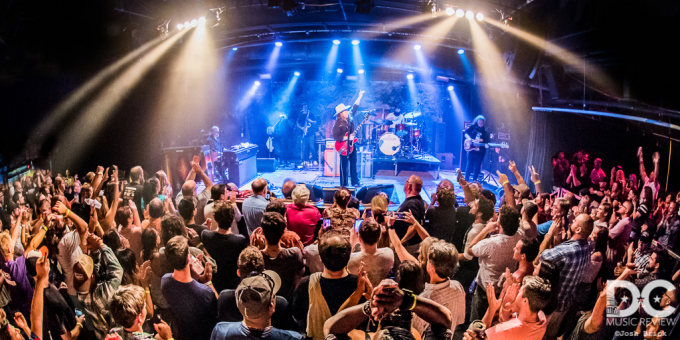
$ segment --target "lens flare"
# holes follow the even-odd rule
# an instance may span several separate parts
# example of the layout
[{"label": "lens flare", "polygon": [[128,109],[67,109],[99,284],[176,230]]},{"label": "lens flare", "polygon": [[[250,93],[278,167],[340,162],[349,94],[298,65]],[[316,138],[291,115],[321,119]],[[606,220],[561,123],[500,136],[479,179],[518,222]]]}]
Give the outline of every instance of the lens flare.
[{"label": "lens flare", "polygon": [[465,52],[465,50],[461,48],[460,50],[459,48],[457,52],[459,55],[463,55]]},{"label": "lens flare", "polygon": [[358,40],[352,40],[352,45],[359,45],[360,41]]},{"label": "lens flare", "polygon": [[363,69],[359,69],[358,72],[360,74],[364,74],[365,72],[365,70]]},{"label": "lens flare", "polygon": [[408,78],[409,80],[414,78],[413,74],[408,74],[407,76],[407,80]]},{"label": "lens flare", "polygon": [[415,44],[413,48],[417,51],[417,50],[421,50],[422,46],[419,44]]},{"label": "lens flare", "polygon": [[454,88],[455,87],[451,85],[447,87],[448,91],[453,91]]},{"label": "lens flare", "polygon": [[255,81],[254,84],[256,86],[260,86],[261,83],[259,81]]},{"label": "lens flare", "polygon": [[275,44],[277,47],[281,47],[282,46],[282,42],[278,42],[278,40]]},{"label": "lens flare", "polygon": [[296,71],[294,73],[295,76],[300,76],[300,72]]},{"label": "lens flare", "polygon": [[333,44],[338,45],[341,43],[340,40],[335,39],[334,41],[333,39]]}]

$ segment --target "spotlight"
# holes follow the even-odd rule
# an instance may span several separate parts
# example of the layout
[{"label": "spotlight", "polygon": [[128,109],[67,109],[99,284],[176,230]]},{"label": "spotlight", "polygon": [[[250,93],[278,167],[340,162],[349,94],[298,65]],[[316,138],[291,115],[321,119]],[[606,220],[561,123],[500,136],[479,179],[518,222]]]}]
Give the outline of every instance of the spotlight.
[{"label": "spotlight", "polygon": [[360,74],[364,74],[365,72],[365,70],[363,69],[359,69],[358,72]]},{"label": "spotlight", "polygon": [[188,21],[186,21],[183,26],[186,28],[190,28],[190,22]]},{"label": "spotlight", "polygon": [[409,80],[413,79],[414,75],[413,77],[413,74],[409,74],[411,73],[407,74],[407,79],[409,79]]},{"label": "spotlight", "polygon": [[413,48],[415,49],[413,50],[417,50],[416,51],[421,49],[421,45],[419,44],[415,44]]},{"label": "spotlight", "polygon": [[451,16],[455,14],[455,10],[453,8],[449,7],[447,7],[445,11],[445,13],[449,16]]},{"label": "spotlight", "polygon": [[459,48],[457,52],[459,55],[463,55],[465,52],[465,50],[461,48],[460,49]]},{"label": "spotlight", "polygon": [[456,16],[461,17],[461,18],[464,17],[465,13],[464,10],[460,9],[459,9],[457,10],[456,11]]},{"label": "spotlight", "polygon": [[198,19],[198,23],[202,25],[204,25],[206,23],[206,19],[205,17],[201,17]]},{"label": "spotlight", "polygon": [[259,81],[255,81],[254,84],[256,86],[260,86],[260,82]]},{"label": "spotlight", "polygon": [[277,41],[276,43],[275,41],[275,45],[278,47],[281,47],[282,46],[282,42]]},{"label": "spotlight", "polygon": [[191,27],[196,27],[198,24],[198,20],[194,19],[192,21],[191,19],[190,25],[191,23]]},{"label": "spotlight", "polygon": [[449,85],[447,89],[449,90],[447,91],[453,91],[454,87],[455,86]]},{"label": "spotlight", "polygon": [[360,41],[355,39],[356,40],[352,40],[352,45],[357,45],[361,42]]},{"label": "spotlight", "polygon": [[335,39],[334,41],[333,39],[333,44],[335,45],[339,45],[341,43],[340,40]]},{"label": "spotlight", "polygon": [[477,13],[476,16],[476,20],[479,21],[483,21],[484,19],[484,15],[480,12],[481,13]]},{"label": "spotlight", "polygon": [[343,69],[342,68],[338,68],[337,71],[337,73],[343,73]]},{"label": "spotlight", "polygon": [[474,13],[472,11],[468,10],[465,15],[467,19],[472,20],[474,17]]},{"label": "spotlight", "polygon": [[300,72],[296,71],[294,73],[295,76],[300,76]]},{"label": "spotlight", "polygon": [[177,24],[177,28],[178,30],[182,30],[184,27],[184,25],[182,23],[178,23],[180,24]]},{"label": "spotlight", "polygon": [[238,47],[234,47],[233,46],[232,51],[237,51],[238,49]]}]

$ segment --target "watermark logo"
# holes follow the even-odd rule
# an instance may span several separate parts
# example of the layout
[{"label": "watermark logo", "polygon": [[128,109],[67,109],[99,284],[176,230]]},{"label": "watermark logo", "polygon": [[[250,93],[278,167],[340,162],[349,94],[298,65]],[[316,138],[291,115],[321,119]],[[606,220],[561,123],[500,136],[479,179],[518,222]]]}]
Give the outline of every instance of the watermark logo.
[{"label": "watermark logo", "polygon": [[[659,303],[662,297],[658,296],[651,297],[652,290],[659,288],[664,288],[667,290],[671,290],[675,289],[671,282],[664,280],[655,280],[649,283],[643,288],[642,292],[631,282],[623,280],[614,281],[609,280],[607,284],[607,297],[609,301],[615,301],[615,289],[620,288],[628,290],[631,294],[630,301],[628,296],[624,296],[622,299],[623,302],[631,302],[627,308],[618,310],[617,306],[607,306],[607,318],[622,318],[632,316],[637,310],[640,304],[645,312],[650,315],[660,318],[664,318],[673,314],[676,308],[669,306],[662,310],[655,309],[651,304],[652,299],[655,303]],[[634,302],[639,301],[639,303]]]}]

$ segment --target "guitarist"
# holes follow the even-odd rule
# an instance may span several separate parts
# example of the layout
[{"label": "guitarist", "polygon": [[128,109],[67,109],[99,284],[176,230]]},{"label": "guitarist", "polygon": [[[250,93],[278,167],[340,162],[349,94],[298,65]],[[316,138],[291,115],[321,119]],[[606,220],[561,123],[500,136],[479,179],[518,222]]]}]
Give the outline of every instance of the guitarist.
[{"label": "guitarist", "polygon": [[[348,152],[347,156],[340,155],[340,185],[344,187],[348,186],[348,175],[351,174],[352,186],[360,186],[360,182],[358,177],[356,164],[357,160],[356,152],[350,152],[354,137],[353,132],[355,128],[355,121],[354,116],[358,110],[359,105],[365,91],[360,91],[357,99],[351,108],[347,107],[343,104],[336,105],[336,120],[333,129],[333,137],[337,143],[344,140],[348,142],[347,148]],[[348,139],[347,134],[351,134]]]},{"label": "guitarist", "polygon": [[314,134],[315,130],[313,126],[317,122],[313,120],[313,116],[310,112],[306,103],[302,103],[302,108],[298,116],[296,124],[296,141],[298,144],[295,148],[300,150],[301,159],[303,163],[309,161],[314,154],[315,147]]},{"label": "guitarist", "polygon": [[[484,158],[488,146],[479,147],[479,150],[472,150],[468,152],[467,164],[465,172],[466,180],[469,182],[476,181],[480,172],[482,162]],[[475,141],[473,142],[485,143],[489,143],[490,139],[490,135],[484,127],[485,123],[485,117],[482,115],[478,115],[474,120],[471,126],[464,131],[466,141],[467,139]]]}]

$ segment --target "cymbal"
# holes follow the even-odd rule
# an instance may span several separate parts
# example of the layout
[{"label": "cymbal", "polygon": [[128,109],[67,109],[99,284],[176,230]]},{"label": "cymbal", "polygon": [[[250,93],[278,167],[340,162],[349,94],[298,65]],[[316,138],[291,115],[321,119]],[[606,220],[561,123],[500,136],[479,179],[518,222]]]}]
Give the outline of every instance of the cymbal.
[{"label": "cymbal", "polygon": [[418,125],[417,123],[407,122],[402,124],[409,126],[414,126]]},{"label": "cymbal", "polygon": [[385,119],[377,119],[373,121],[375,124],[382,125],[388,125],[388,126],[393,124],[392,121]]},{"label": "cymbal", "polygon": [[422,115],[422,113],[420,112],[409,112],[404,114],[403,117],[407,119],[411,119],[416,118]]},{"label": "cymbal", "polygon": [[359,111],[359,112],[364,114],[369,113],[370,116],[376,117],[378,115],[374,112],[377,110],[366,110],[362,111]]}]

